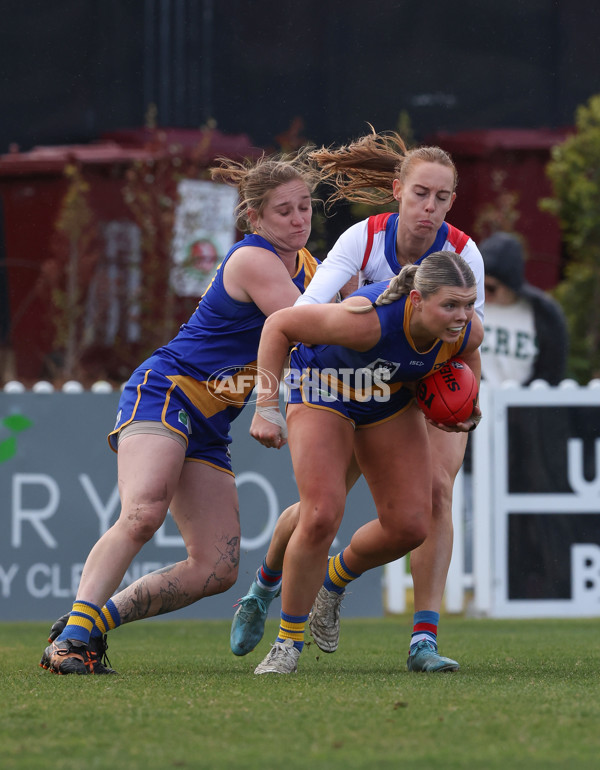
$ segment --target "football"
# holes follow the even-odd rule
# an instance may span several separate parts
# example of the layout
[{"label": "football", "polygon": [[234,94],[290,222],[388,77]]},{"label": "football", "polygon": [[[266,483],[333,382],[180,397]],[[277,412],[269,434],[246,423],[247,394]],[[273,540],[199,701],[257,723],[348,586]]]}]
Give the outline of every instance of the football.
[{"label": "football", "polygon": [[471,416],[478,397],[478,387],[476,378],[469,366],[457,357],[447,362],[435,372],[421,380],[417,385],[416,396],[417,403],[426,416],[436,422],[446,425],[454,425],[465,421]]}]

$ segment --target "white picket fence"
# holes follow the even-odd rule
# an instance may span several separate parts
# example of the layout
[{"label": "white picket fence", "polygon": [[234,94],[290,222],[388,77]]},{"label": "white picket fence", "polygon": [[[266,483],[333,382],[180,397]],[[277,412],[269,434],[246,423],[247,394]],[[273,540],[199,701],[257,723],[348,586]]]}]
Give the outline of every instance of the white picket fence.
[{"label": "white picket fence", "polygon": [[[507,497],[505,492],[499,493],[507,483],[498,477],[499,460],[502,452],[506,452],[506,405],[556,405],[560,408],[579,406],[600,406],[600,380],[592,380],[585,388],[570,380],[565,380],[556,387],[550,387],[546,382],[536,381],[526,389],[510,382],[497,389],[481,386],[480,399],[483,418],[477,430],[473,433],[472,476],[469,480],[461,470],[455,482],[453,502],[454,545],[444,598],[444,610],[449,613],[467,613],[478,616],[495,615],[498,603],[504,605],[503,614],[510,614],[505,597],[498,600],[498,585],[502,582],[507,554],[502,549],[505,539],[502,517],[504,513],[500,500]],[[391,613],[402,613],[406,611],[413,582],[404,557],[386,567],[384,578],[384,591],[386,598],[386,610]],[[597,441],[596,456],[597,480],[588,484],[587,499],[582,502],[582,496],[554,495],[558,503],[553,503],[551,494],[541,503],[553,511],[553,505],[568,509],[600,512],[600,501],[597,491],[600,485],[600,420],[597,425]],[[600,615],[600,605],[589,607],[590,601],[581,611],[564,606],[566,614]],[[546,602],[546,610],[532,605],[529,611],[522,601],[518,614],[529,612],[543,615],[550,610],[550,603]],[[524,499],[522,495],[518,505],[524,510],[529,505],[534,513],[540,511],[540,501]],[[470,548],[469,569],[465,569],[465,547]],[[472,532],[465,532],[465,522],[472,524]],[[592,587],[589,600],[595,601]],[[592,578],[600,583],[600,575]],[[571,496],[577,503],[570,503]]]}]

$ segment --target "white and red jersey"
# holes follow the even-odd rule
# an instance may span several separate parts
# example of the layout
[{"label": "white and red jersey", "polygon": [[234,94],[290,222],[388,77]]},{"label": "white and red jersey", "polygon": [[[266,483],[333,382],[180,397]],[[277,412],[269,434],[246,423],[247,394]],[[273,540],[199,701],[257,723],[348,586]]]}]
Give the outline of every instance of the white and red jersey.
[{"label": "white and red jersey", "polygon": [[[396,258],[396,238],[399,213],[385,213],[372,216],[350,227],[339,237],[325,260],[318,268],[305,293],[297,300],[296,304],[323,303],[331,301],[345,284],[358,273],[360,286],[378,281],[387,280],[398,274],[401,268]],[[477,284],[476,312],[483,322],[484,290],[484,268],[482,256],[473,240],[466,234],[444,221],[430,249],[417,260],[416,265],[432,253],[440,251],[453,251],[461,255],[473,270]]]}]

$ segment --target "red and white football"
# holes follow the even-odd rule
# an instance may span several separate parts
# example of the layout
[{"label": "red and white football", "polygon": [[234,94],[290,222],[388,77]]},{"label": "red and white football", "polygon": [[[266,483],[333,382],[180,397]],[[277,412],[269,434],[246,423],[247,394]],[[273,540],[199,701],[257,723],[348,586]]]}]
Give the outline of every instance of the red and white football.
[{"label": "red and white football", "polygon": [[435,372],[421,380],[418,384],[416,392],[416,399],[419,406],[426,416],[436,422],[446,425],[454,425],[465,421],[471,416],[478,397],[478,387],[476,378],[472,370],[461,359],[455,358],[447,362]]}]

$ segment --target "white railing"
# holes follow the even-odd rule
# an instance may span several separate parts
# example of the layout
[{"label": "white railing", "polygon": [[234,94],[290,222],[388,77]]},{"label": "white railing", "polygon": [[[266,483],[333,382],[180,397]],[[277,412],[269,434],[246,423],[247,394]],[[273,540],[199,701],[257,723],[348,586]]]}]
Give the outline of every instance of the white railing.
[{"label": "white railing", "polygon": [[[576,577],[572,577],[573,595],[580,600],[551,602],[513,601],[508,592],[508,518],[516,513],[556,513],[561,515],[578,512],[600,514],[600,380],[593,380],[584,388],[570,379],[553,388],[543,382],[535,382],[526,389],[510,382],[497,389],[481,386],[480,403],[484,417],[472,437],[472,473],[469,478],[461,470],[455,484],[453,505],[454,547],[444,595],[444,610],[449,613],[467,613],[475,615],[509,615],[513,612],[534,616],[552,609],[553,613],[600,615],[600,569],[595,575],[594,566],[578,564],[577,549],[584,545],[600,559],[600,533],[589,535],[580,543],[575,539],[566,545],[562,561],[570,559],[574,575],[586,570],[586,583],[578,586]],[[553,443],[577,470],[577,461],[582,467],[584,452],[586,468],[596,468],[596,480],[586,478],[580,485],[563,483],[561,494],[546,494],[546,490],[516,495],[508,487],[508,410],[516,406],[534,410],[538,407],[575,411],[589,410],[588,427],[583,431],[553,435]],[[407,612],[413,582],[405,557],[387,566],[384,573],[385,609],[391,613]],[[68,381],[58,390],[48,381],[40,381],[28,389],[22,382],[10,381],[1,388],[6,394],[63,392],[80,393],[86,389],[78,381]],[[98,381],[87,390],[98,393],[111,393],[119,390],[106,381]],[[581,596],[588,602],[583,607]]]},{"label": "white railing", "polygon": [[[40,380],[29,389],[33,392],[42,393],[60,392],[71,393],[79,393],[87,391],[83,384],[75,380],[66,381],[58,390],[51,382],[44,380]],[[27,391],[28,389],[23,383],[17,380],[10,380],[2,388],[3,392],[10,393],[22,393]],[[110,393],[115,389],[108,381],[97,381],[90,386],[89,391],[101,393]]]},{"label": "white railing", "polygon": [[[498,595],[498,585],[506,582],[507,550],[498,549],[498,543],[506,540],[507,501],[510,497],[506,478],[498,478],[498,468],[507,466],[507,405],[546,406],[568,409],[575,407],[593,408],[591,419],[598,419],[596,410],[600,405],[600,380],[595,379],[584,387],[569,379],[552,388],[544,381],[536,381],[526,388],[508,382],[498,389],[481,386],[480,403],[484,418],[473,435],[472,474],[470,478],[460,471],[455,482],[453,504],[454,545],[444,598],[444,610],[450,613],[467,612],[474,615],[495,615],[500,605],[504,614],[510,614],[508,597]],[[387,612],[402,613],[408,609],[413,582],[404,557],[386,567],[384,578]],[[521,496],[519,507],[522,513],[539,510],[540,502],[535,503],[536,494]],[[600,502],[591,488],[588,497],[583,504],[583,510],[600,512]],[[544,601],[521,603],[521,612],[544,613]],[[551,502],[545,502],[550,513],[557,509],[561,495],[548,496]],[[599,606],[580,608],[582,614],[600,614]],[[472,537],[465,537],[465,521],[472,523]],[[469,570],[465,569],[465,549],[469,549]],[[595,459],[595,468],[600,469],[600,449]],[[600,421],[596,421],[598,441],[600,447]],[[565,608],[566,613],[578,612],[577,608]],[[569,438],[557,436],[557,443]],[[550,608],[551,602],[545,601],[545,607]],[[563,558],[569,558],[568,547]],[[562,499],[560,505],[569,508]],[[600,544],[600,532],[595,542]],[[600,482],[600,470],[598,476],[596,487]],[[561,613],[560,607],[551,611]],[[581,507],[580,495],[577,509]]]}]

